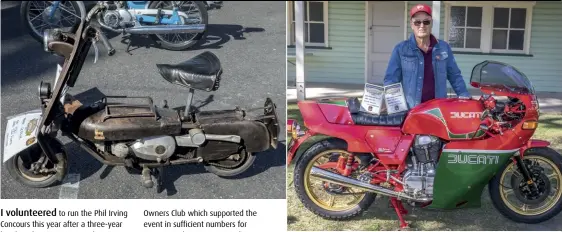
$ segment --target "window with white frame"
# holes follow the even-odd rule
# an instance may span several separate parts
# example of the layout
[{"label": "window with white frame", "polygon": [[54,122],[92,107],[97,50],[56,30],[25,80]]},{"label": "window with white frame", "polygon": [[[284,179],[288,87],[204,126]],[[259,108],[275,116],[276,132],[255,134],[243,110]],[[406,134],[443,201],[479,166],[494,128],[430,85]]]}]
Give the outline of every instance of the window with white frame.
[{"label": "window with white frame", "polygon": [[[304,1],[304,38],[306,46],[327,46],[327,17],[327,8],[327,1]],[[289,39],[290,45],[294,45],[296,40],[295,33],[296,18],[295,15],[295,1],[289,2],[291,6],[288,17],[289,17],[290,28]]]},{"label": "window with white frame", "polygon": [[524,40],[526,16],[526,8],[494,8],[493,26],[492,37],[492,50],[513,50],[524,51]]},{"label": "window with white frame", "polygon": [[482,30],[482,7],[452,6],[450,12],[451,12],[450,23],[451,21],[449,32],[449,42],[452,48],[467,48],[480,49],[481,45],[481,41],[480,41]]},{"label": "window with white frame", "polygon": [[530,29],[532,13],[534,2],[530,1],[525,3],[517,2],[508,2],[502,3],[496,2],[493,4],[485,2],[446,2],[445,31],[445,39],[450,45],[454,51],[470,51],[488,53],[514,53],[529,54],[530,38]]}]

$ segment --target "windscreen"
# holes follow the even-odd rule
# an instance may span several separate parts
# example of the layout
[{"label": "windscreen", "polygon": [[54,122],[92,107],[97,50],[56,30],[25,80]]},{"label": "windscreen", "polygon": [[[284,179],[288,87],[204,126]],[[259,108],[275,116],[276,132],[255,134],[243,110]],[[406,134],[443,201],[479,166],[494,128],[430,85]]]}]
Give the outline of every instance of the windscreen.
[{"label": "windscreen", "polygon": [[477,85],[477,87],[491,87],[514,93],[535,94],[534,88],[526,76],[521,72],[515,68],[507,64],[495,61],[484,61],[484,62],[477,64],[473,69],[470,82]]}]

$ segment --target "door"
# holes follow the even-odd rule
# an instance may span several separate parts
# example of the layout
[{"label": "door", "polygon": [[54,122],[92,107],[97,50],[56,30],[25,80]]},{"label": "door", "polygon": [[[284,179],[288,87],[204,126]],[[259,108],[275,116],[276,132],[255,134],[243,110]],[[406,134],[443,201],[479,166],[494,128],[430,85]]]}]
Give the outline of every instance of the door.
[{"label": "door", "polygon": [[367,56],[368,61],[367,82],[373,84],[382,84],[384,80],[384,75],[386,71],[391,53],[396,44],[404,40],[405,20],[405,5],[404,1],[391,1],[381,2],[369,1],[369,40]]}]

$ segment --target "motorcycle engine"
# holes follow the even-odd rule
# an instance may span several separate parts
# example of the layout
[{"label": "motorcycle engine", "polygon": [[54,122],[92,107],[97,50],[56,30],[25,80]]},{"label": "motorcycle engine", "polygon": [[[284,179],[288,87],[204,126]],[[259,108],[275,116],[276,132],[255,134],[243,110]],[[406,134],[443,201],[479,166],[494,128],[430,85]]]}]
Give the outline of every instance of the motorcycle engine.
[{"label": "motorcycle engine", "polygon": [[442,141],[438,137],[427,135],[418,135],[415,139],[413,149],[413,153],[410,157],[411,159],[407,161],[408,169],[405,173],[403,179],[405,184],[404,189],[405,192],[416,196],[433,197],[433,185],[435,173],[435,168],[442,145]]},{"label": "motorcycle engine", "polygon": [[104,24],[115,29],[124,27],[123,25],[128,23],[133,22],[133,18],[130,12],[125,9],[119,9],[117,10],[109,10],[104,13],[103,20]]},{"label": "motorcycle engine", "polygon": [[112,154],[118,157],[123,158],[127,157],[132,152],[135,156],[146,160],[155,161],[159,161],[166,160],[174,154],[176,147],[176,143],[175,139],[171,136],[156,136],[141,139],[128,143],[114,143],[110,145],[96,144],[99,150]]}]

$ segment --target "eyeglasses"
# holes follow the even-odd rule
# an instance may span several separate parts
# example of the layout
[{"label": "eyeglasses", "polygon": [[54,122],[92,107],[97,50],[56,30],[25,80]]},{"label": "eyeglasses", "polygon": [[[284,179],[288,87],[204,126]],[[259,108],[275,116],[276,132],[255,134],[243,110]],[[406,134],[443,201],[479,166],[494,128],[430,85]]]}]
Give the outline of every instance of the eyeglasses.
[{"label": "eyeglasses", "polygon": [[[423,21],[416,20],[415,22],[414,20],[414,25],[416,26],[420,26],[422,22]],[[429,20],[425,20],[424,19],[423,24],[427,26],[428,25],[430,25],[431,21]]]}]

